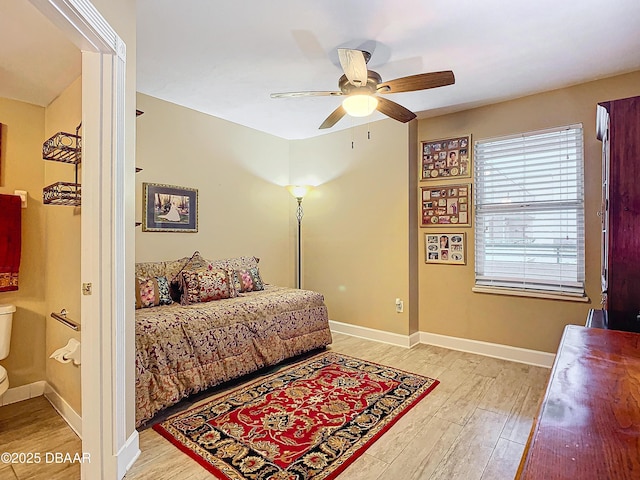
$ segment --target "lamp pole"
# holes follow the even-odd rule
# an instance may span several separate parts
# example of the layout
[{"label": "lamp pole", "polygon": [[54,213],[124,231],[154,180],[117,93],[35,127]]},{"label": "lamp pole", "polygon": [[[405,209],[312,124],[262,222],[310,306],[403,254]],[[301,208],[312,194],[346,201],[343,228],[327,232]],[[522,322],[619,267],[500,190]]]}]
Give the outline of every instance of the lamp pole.
[{"label": "lamp pole", "polygon": [[296,216],[298,225],[297,226],[297,266],[296,285],[298,289],[302,289],[302,274],[301,263],[302,259],[301,254],[301,224],[303,216],[303,211],[302,202],[304,197],[310,189],[310,186],[298,185],[289,185],[287,188],[291,194],[297,201],[297,205]]},{"label": "lamp pole", "polygon": [[304,212],[303,211],[302,203],[303,197],[296,197],[298,205],[297,207],[296,216],[298,224],[297,239],[297,288],[301,290],[301,228],[301,224]]}]

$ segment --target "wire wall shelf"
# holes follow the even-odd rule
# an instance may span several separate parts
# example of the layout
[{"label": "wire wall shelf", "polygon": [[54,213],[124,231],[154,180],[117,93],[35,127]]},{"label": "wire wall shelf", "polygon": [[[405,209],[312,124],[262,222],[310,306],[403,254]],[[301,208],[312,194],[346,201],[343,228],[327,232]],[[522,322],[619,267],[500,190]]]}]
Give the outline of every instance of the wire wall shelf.
[{"label": "wire wall shelf", "polygon": [[43,189],[43,203],[51,205],[80,206],[81,204],[81,187],[79,183],[63,182],[57,182],[48,186]]},{"label": "wire wall shelf", "polygon": [[82,124],[79,124],[75,134],[64,132],[59,132],[43,143],[43,159],[71,164],[75,165],[75,182],[58,182],[43,188],[43,203],[51,205],[81,206],[81,187],[78,180],[78,166],[81,162],[81,136],[78,134]]},{"label": "wire wall shelf", "polygon": [[73,164],[77,164],[81,162],[81,138],[77,133],[73,134],[65,132],[59,132],[43,143],[43,159],[48,160],[68,163]]}]

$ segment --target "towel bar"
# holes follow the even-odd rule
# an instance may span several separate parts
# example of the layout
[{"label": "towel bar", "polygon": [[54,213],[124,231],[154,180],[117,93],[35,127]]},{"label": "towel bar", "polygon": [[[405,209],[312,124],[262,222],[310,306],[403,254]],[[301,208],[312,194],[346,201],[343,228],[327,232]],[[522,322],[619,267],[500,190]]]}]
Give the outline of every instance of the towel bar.
[{"label": "towel bar", "polygon": [[80,325],[70,319],[66,318],[67,313],[66,309],[62,309],[60,313],[52,312],[51,317],[59,321],[63,324],[75,331],[80,331]]}]

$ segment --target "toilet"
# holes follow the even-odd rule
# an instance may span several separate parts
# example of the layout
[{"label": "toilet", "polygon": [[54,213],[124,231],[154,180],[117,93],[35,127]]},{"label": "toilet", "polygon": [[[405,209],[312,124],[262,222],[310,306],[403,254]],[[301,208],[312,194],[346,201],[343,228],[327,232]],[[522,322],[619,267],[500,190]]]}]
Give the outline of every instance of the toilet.
[{"label": "toilet", "polygon": [[[0,305],[0,360],[5,359],[9,354],[12,325],[12,320],[13,314],[16,310],[16,306],[6,304],[4,305]],[[0,397],[9,389],[9,383],[6,369],[0,365]]]}]

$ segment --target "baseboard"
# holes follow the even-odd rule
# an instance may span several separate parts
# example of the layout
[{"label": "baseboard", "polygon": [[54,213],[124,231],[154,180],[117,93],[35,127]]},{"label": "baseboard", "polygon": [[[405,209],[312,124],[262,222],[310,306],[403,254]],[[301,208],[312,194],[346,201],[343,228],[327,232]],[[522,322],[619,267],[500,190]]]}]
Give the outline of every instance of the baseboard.
[{"label": "baseboard", "polygon": [[138,431],[134,430],[130,437],[127,440],[124,445],[117,454],[117,476],[118,480],[122,480],[127,472],[132,466],[141,453],[139,447],[139,438]]},{"label": "baseboard", "polygon": [[64,399],[51,385],[45,383],[44,395],[53,407],[68,424],[75,433],[82,439],[82,418]]},{"label": "baseboard", "polygon": [[420,336],[421,336],[420,332],[415,332],[409,336],[409,346],[410,348],[420,343]]},{"label": "baseboard", "polygon": [[0,406],[4,406],[44,395],[53,407],[81,439],[81,416],[45,381],[38,381],[30,384],[20,386],[8,389],[0,398]]},{"label": "baseboard", "polygon": [[408,336],[378,330],[330,320],[329,324],[332,331],[356,337],[395,345],[410,348],[419,343],[432,345],[465,352],[537,366],[549,368],[553,365],[555,355],[551,353],[492,343],[424,332],[416,332]]},{"label": "baseboard", "polygon": [[[81,439],[82,425],[82,418],[50,385],[46,384],[44,394],[54,408],[76,433]],[[134,430],[123,446],[118,452],[116,456],[117,468],[117,476],[118,480],[123,479],[125,475],[140,455],[139,440],[138,430]]]},{"label": "baseboard", "polygon": [[420,332],[421,343],[422,343],[475,354],[542,367],[551,368],[555,358],[555,354],[505,345],[474,340],[448,336],[432,333]]},{"label": "baseboard", "polygon": [[329,320],[329,324],[331,331],[346,334],[352,336],[408,348],[411,346],[410,337],[405,335],[398,334],[345,323]]},{"label": "baseboard", "polygon": [[45,388],[46,381],[38,381],[30,384],[9,388],[0,398],[0,406],[4,406],[37,397],[43,395]]}]

